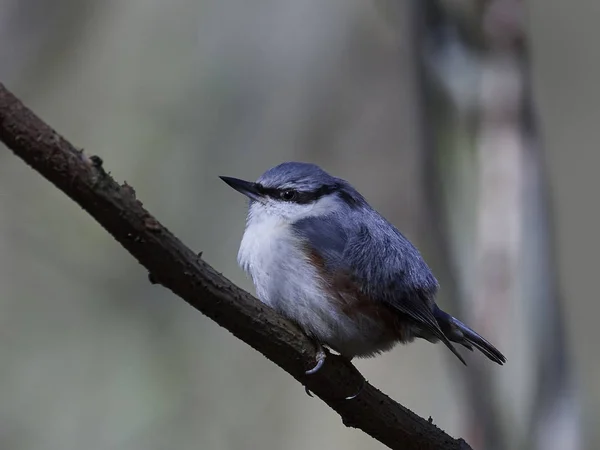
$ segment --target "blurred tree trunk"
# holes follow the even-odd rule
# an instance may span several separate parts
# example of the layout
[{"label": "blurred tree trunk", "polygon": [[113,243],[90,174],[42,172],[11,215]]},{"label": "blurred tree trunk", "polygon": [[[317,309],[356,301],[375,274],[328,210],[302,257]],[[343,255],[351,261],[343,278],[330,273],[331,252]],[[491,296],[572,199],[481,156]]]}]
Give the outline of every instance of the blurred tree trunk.
[{"label": "blurred tree trunk", "polygon": [[450,306],[450,310],[499,347],[508,358],[508,364],[499,369],[480,357],[468,359],[469,367],[457,369],[468,402],[466,439],[477,449],[580,449],[579,407],[569,366],[553,246],[554,240],[550,222],[550,200],[530,86],[529,63],[524,26],[525,18],[524,3],[516,0],[475,1],[414,0],[414,12],[419,74],[423,99],[422,121],[425,182],[433,240],[439,263],[437,269],[442,287],[442,302]]}]

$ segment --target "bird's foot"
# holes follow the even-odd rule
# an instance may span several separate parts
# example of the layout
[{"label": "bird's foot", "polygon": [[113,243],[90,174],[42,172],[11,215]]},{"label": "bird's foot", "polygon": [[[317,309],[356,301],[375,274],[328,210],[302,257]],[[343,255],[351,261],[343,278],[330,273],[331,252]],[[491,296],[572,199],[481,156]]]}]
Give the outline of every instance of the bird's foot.
[{"label": "bird's foot", "polygon": [[[324,364],[326,358],[326,354],[324,348],[320,343],[316,342],[316,359],[317,363],[313,368],[305,372],[306,375],[312,375],[316,373],[321,369]],[[356,398],[361,393],[364,388],[366,382],[363,377],[362,383],[357,392],[351,396],[345,397],[345,400],[351,400]],[[310,397],[314,397],[310,391],[306,385],[305,388],[305,393]],[[351,356],[348,360],[352,360]]]},{"label": "bird's foot", "polygon": [[[322,367],[324,363],[326,358],[326,354],[324,349],[320,343],[315,342],[316,348],[316,359],[317,363],[313,368],[305,372],[306,375],[312,375],[318,372]],[[313,397],[312,393],[309,390],[305,385],[305,391],[309,397]]]},{"label": "bird's foot", "polygon": [[319,371],[322,367],[324,363],[326,358],[326,354],[325,351],[320,343],[316,343],[316,351],[317,349],[316,358],[317,364],[311,369],[306,371],[305,374],[308,375],[312,375]]}]

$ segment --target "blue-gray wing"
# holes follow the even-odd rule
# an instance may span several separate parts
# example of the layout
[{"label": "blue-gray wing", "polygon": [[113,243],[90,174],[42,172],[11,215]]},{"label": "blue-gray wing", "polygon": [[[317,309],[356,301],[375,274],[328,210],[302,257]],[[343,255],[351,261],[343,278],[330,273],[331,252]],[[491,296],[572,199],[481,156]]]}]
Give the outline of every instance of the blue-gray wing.
[{"label": "blue-gray wing", "polygon": [[438,283],[414,246],[398,231],[375,213],[371,218],[374,226],[369,227],[357,221],[343,221],[336,216],[312,217],[301,220],[292,225],[298,236],[305,240],[308,246],[321,257],[326,269],[332,272],[343,271],[349,274],[363,294],[374,301],[384,302],[397,311],[413,319],[435,336],[446,342],[447,338],[443,334],[433,314],[434,298]]},{"label": "blue-gray wing", "polygon": [[296,234],[310,246],[311,250],[321,257],[326,269],[331,272],[350,269],[344,262],[344,252],[348,243],[348,231],[337,218],[330,216],[324,217],[311,217],[300,220],[293,224],[293,228]]}]

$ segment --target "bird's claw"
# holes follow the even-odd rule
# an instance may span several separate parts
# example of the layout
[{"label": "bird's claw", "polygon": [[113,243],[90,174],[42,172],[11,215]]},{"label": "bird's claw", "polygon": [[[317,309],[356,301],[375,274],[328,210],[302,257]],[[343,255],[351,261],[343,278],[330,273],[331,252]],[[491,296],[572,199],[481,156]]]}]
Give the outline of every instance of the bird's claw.
[{"label": "bird's claw", "polygon": [[311,392],[310,391],[306,385],[305,387],[305,391],[308,396],[312,398],[313,396]]},{"label": "bird's claw", "polygon": [[[357,392],[351,396],[345,397],[345,400],[352,400],[358,397],[358,396],[363,390],[366,383],[365,379],[363,377],[361,385]],[[312,398],[313,396],[307,386],[305,386],[305,391],[308,396]]]},{"label": "bird's claw", "polygon": [[312,375],[319,371],[322,367],[325,361],[325,355],[323,352],[322,355],[318,354],[317,355],[317,362],[315,366],[311,369],[306,371],[305,374],[308,375]]},{"label": "bird's claw", "polygon": [[317,344],[317,348],[316,359],[317,362],[315,366],[311,369],[306,371],[305,374],[308,375],[312,375],[319,371],[322,367],[324,363],[326,358],[326,354],[323,348],[320,344]]},{"label": "bird's claw", "polygon": [[363,390],[366,383],[365,379],[363,377],[361,385],[358,391],[354,394],[345,398],[345,400],[351,400],[356,398]]},{"label": "bird's claw", "polygon": [[[326,358],[326,354],[322,346],[318,343],[316,343],[316,359],[317,363],[313,368],[305,372],[306,375],[312,375],[318,372],[322,367],[324,363]],[[313,397],[312,393],[309,390],[305,385],[305,391],[309,397]]]},{"label": "bird's claw", "polygon": [[[305,372],[306,375],[312,375],[316,373],[321,369],[324,364],[326,358],[326,354],[322,346],[318,342],[316,345],[316,359],[317,363],[313,368]],[[346,400],[350,400],[354,399],[361,393],[364,388],[366,382],[363,377],[362,382],[360,387],[356,393],[352,395],[344,398]],[[314,397],[310,391],[306,385],[305,388],[305,393],[310,397]]]}]

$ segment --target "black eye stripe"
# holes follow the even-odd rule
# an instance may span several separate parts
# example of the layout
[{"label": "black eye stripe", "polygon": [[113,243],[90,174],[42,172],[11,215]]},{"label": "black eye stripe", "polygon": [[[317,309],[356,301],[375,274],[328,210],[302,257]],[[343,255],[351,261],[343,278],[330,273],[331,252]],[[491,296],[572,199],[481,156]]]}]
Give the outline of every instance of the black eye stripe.
[{"label": "black eye stripe", "polygon": [[[258,191],[263,195],[276,199],[291,202],[289,203],[307,204],[315,201],[322,197],[339,189],[339,185],[325,185],[316,190],[310,191],[305,191],[290,189],[267,188],[257,184]],[[288,194],[292,193],[296,194],[292,196]]]}]

